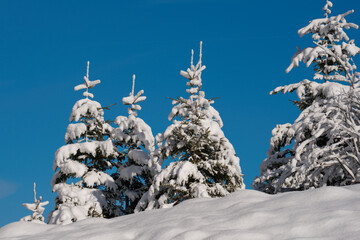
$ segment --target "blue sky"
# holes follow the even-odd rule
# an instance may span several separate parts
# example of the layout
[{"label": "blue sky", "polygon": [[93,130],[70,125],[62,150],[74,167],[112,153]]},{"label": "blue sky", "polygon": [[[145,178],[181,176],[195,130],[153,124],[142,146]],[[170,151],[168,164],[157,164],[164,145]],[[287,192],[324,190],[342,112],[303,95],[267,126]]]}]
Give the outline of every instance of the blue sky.
[{"label": "blue sky", "polygon": [[[203,88],[208,98],[219,97],[213,106],[219,111],[224,123],[223,131],[234,147],[239,157],[247,188],[251,188],[251,182],[259,172],[259,165],[266,156],[272,129],[275,125],[294,121],[299,112],[288,99],[295,99],[294,95],[269,96],[269,91],[280,85],[290,84],[312,76],[310,71],[303,66],[286,75],[285,70],[298,45],[301,49],[312,44],[309,37],[300,38],[296,31],[313,19],[322,17],[325,0],[279,1],[198,0],[80,1],[49,1],[1,0],[0,6],[0,104],[2,113],[0,120],[1,139],[0,198],[0,227],[31,213],[20,205],[33,200],[32,185],[36,180],[38,194],[50,202],[44,215],[53,209],[55,194],[51,193],[50,181],[53,174],[52,167],[55,151],[64,144],[64,136],[73,104],[82,97],[80,92],[74,92],[72,87],[81,83],[86,70],[86,60],[90,61],[90,79],[101,79],[102,83],[94,89],[95,99],[104,106],[119,103],[104,114],[106,119],[113,119],[118,115],[125,115],[127,108],[121,104],[121,99],[131,91],[131,76],[135,73],[137,77],[136,90],[144,89],[147,101],[141,104],[143,109],[139,114],[152,128],[154,135],[165,130],[170,123],[167,118],[172,106],[168,97],[187,96],[185,81],[178,73],[189,66],[191,48],[198,52],[199,40],[203,41],[203,62],[207,67],[203,74]],[[354,8],[355,12],[347,20],[360,24],[360,3],[356,0],[334,0],[333,14],[338,14]],[[349,37],[360,40],[360,31],[350,30]]]}]

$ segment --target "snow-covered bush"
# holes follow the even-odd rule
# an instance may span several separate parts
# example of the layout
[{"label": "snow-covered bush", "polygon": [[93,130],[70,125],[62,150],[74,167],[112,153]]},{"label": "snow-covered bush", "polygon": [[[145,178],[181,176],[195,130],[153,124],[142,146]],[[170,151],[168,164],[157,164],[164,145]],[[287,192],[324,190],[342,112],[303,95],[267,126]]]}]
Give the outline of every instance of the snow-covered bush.
[{"label": "snow-covered bush", "polygon": [[133,213],[138,202],[145,192],[147,192],[152,182],[154,174],[158,172],[161,168],[157,162],[151,157],[154,150],[154,139],[151,128],[143,120],[137,116],[137,111],[142,109],[138,103],[143,101],[147,98],[141,95],[145,92],[141,90],[134,96],[135,75],[133,75],[133,84],[132,91],[129,96],[123,98],[123,105],[130,105],[127,117],[123,116],[118,116],[114,122],[118,127],[113,129],[111,136],[120,153],[118,157],[119,161],[117,163],[117,172],[113,176],[118,186],[118,199],[121,203],[121,209],[124,214],[128,214]]},{"label": "snow-covered bush", "polygon": [[94,97],[88,90],[101,82],[100,80],[92,81],[89,80],[89,63],[88,61],[87,75],[84,77],[85,83],[75,87],[74,90],[87,89],[83,94],[85,98],[76,102],[73,108],[69,119],[72,123],[68,125],[64,141],[68,144],[61,147],[56,151],[53,168],[56,172],[52,179],[52,189],[58,193],[55,210],[49,213],[48,223],[65,224],[86,217],[112,217],[120,214],[115,197],[115,193],[117,186],[114,180],[108,173],[113,167],[118,153],[116,148],[109,137],[112,127],[103,119],[104,112],[99,102],[88,99]]},{"label": "snow-covered bush", "polygon": [[101,190],[94,188],[82,188],[73,184],[60,183],[53,186],[53,191],[57,191],[56,204],[56,210],[51,212],[49,215],[48,223],[53,224],[68,224],[91,217],[103,217],[103,208],[107,207],[107,201],[104,194]]},{"label": "snow-covered bush", "polygon": [[23,203],[22,205],[29,210],[33,212],[33,214],[26,216],[20,219],[20,221],[32,222],[39,223],[44,223],[44,219],[43,215],[42,215],[45,209],[44,206],[45,206],[49,203],[48,201],[42,202],[41,203],[42,199],[41,195],[37,200],[36,193],[36,185],[34,181],[34,190],[33,188],[34,196],[34,203]]},{"label": "snow-covered bush", "polygon": [[211,105],[215,101],[205,98],[205,92],[201,91],[202,85],[201,73],[206,68],[202,64],[202,51],[200,42],[200,53],[199,60],[195,67],[193,63],[193,52],[192,50],[191,64],[190,68],[185,71],[181,71],[180,74],[189,80],[187,84],[190,88],[186,90],[191,96],[187,99],[181,97],[173,100],[173,108],[168,118],[174,122],[163,133],[157,135],[156,140],[158,147],[155,151],[154,158],[158,158],[160,163],[169,158],[175,160],[155,177],[154,181],[148,192],[144,195],[137,206],[136,211],[155,208],[161,208],[175,205],[186,199],[204,197],[218,197],[227,195],[229,193],[245,187],[243,182],[239,160],[232,145],[224,135],[221,129],[223,124],[219,114]]},{"label": "snow-covered bush", "polygon": [[286,71],[288,72],[302,61],[308,66],[314,63],[314,81],[304,80],[296,84],[276,88],[271,94],[292,92],[296,90],[299,101],[294,101],[302,112],[294,124],[277,125],[272,132],[273,136],[270,141],[270,148],[267,153],[267,157],[260,166],[260,177],[255,178],[252,186],[256,189],[270,193],[274,193],[291,190],[302,190],[314,187],[320,187],[328,185],[345,185],[360,182],[360,167],[359,142],[360,130],[359,121],[360,117],[359,106],[359,78],[353,58],[360,53],[360,49],[354,45],[354,40],[350,40],[343,29],[358,28],[358,26],[345,20],[345,16],[349,15],[353,10],[336,16],[328,17],[332,3],[328,0],[324,8],[325,18],[313,20],[305,27],[298,31],[300,36],[311,33],[316,46],[299,50],[293,57],[290,65]]}]

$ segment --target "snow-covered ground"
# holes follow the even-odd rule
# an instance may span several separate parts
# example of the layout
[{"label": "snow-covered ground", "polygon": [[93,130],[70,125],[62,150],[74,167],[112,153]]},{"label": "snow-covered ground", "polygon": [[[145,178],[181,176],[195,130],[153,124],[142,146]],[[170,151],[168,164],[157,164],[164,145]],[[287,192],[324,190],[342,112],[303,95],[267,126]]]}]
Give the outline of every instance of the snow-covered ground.
[{"label": "snow-covered ground", "polygon": [[223,240],[228,239],[316,239],[360,239],[360,184],[347,187],[325,187],[319,189],[273,195],[269,195],[253,190],[244,190],[236,192],[226,197],[217,199],[197,199],[189,200],[173,208],[168,209],[154,210],[116,218],[110,220],[104,219],[90,219],[63,226],[59,225],[50,225],[20,222],[12,223],[0,228],[0,239],[48,240],[53,239],[84,239],[88,240],[97,239],[132,239],[141,240],[184,239],[188,240],[213,239]]}]

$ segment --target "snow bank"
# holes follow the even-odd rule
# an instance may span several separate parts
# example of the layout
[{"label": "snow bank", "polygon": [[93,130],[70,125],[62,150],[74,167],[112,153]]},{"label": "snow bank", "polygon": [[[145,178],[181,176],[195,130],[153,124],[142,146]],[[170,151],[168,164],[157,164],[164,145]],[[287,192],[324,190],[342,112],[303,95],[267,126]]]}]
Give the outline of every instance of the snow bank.
[{"label": "snow bank", "polygon": [[341,239],[359,239],[360,233],[360,184],[347,187],[324,187],[319,189],[270,195],[252,190],[246,190],[238,191],[223,198],[215,199],[204,198],[188,200],[173,208],[148,211],[107,220],[94,218],[81,221],[68,225],[49,225],[21,222],[12,223],[0,229],[0,239],[24,239],[28,240],[75,239],[125,239],[149,240],[176,239],[196,240],[205,239],[249,239],[253,240],[260,239]]}]

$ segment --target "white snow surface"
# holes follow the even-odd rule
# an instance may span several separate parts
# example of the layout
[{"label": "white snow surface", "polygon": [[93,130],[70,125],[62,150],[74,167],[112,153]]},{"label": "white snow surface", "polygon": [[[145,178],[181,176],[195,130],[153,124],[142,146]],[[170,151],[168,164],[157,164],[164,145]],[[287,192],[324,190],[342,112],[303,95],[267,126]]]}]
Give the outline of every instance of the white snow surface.
[{"label": "white snow surface", "polygon": [[176,239],[196,240],[207,239],[217,240],[238,239],[264,240],[271,239],[317,239],[331,240],[340,239],[360,239],[360,184],[345,187],[327,187],[299,192],[293,192],[270,195],[254,190],[240,190],[225,197],[216,199],[204,198],[188,200],[172,208],[153,210],[110,219],[95,218],[83,220],[67,225],[49,225],[26,222],[15,222],[0,228],[0,240],[14,240],[50,240],[54,239],[80,240],[107,239],[128,240],[132,239],[143,240],[155,239],[159,240]]}]

